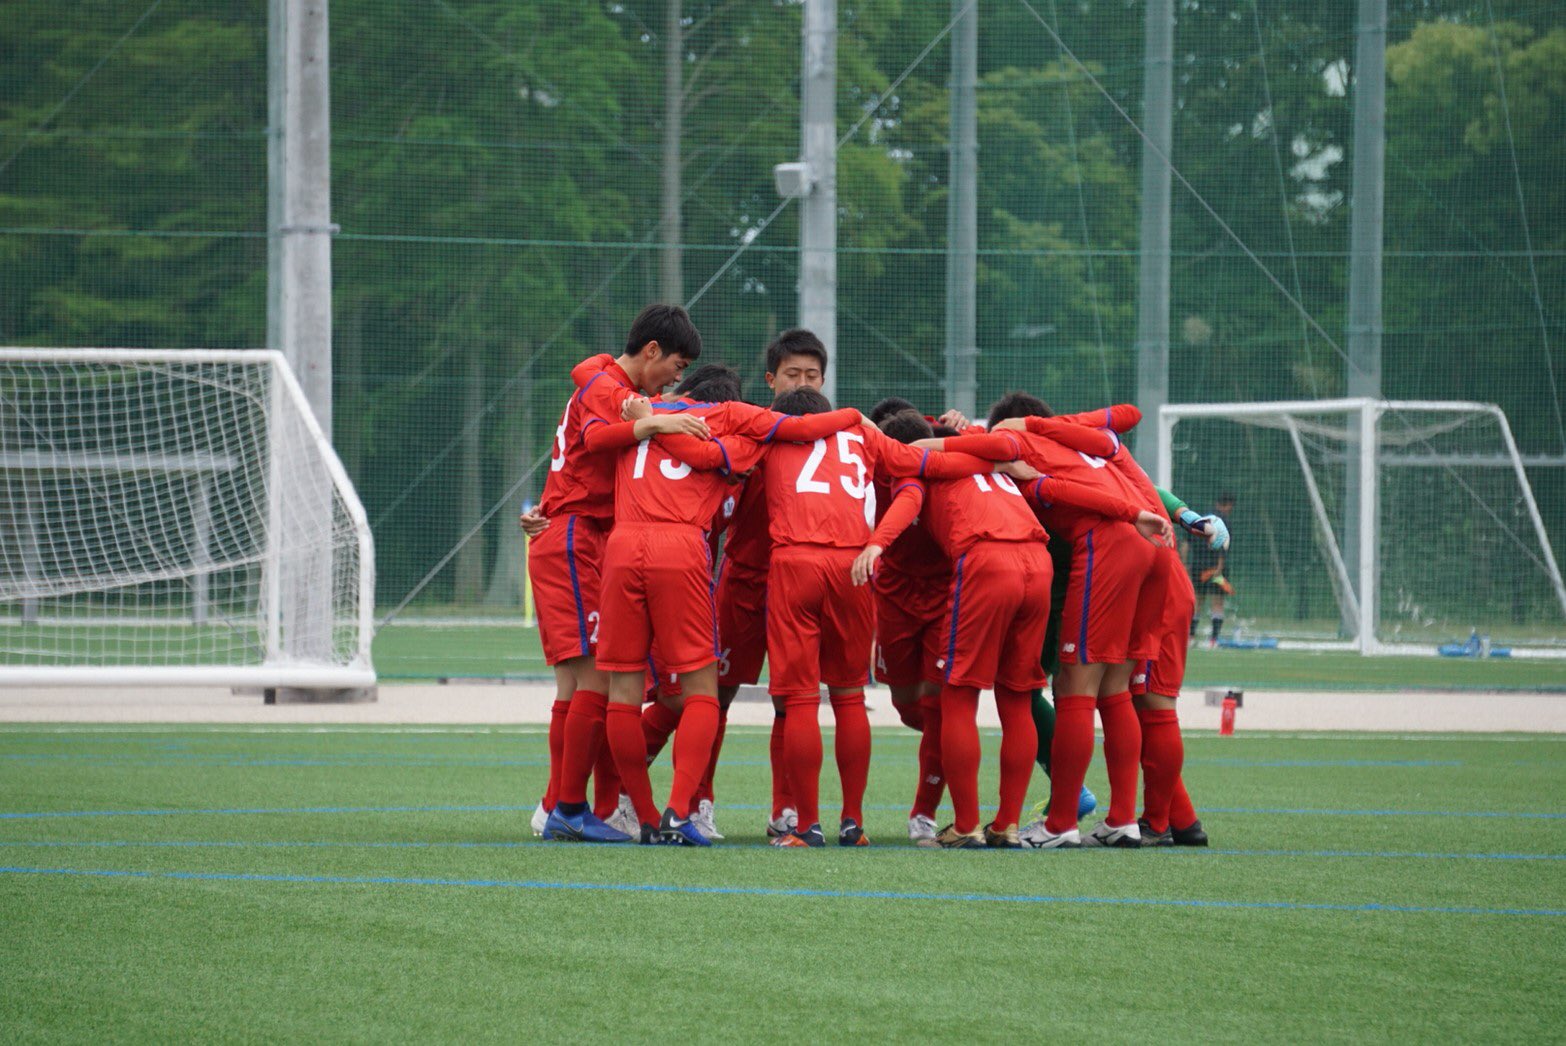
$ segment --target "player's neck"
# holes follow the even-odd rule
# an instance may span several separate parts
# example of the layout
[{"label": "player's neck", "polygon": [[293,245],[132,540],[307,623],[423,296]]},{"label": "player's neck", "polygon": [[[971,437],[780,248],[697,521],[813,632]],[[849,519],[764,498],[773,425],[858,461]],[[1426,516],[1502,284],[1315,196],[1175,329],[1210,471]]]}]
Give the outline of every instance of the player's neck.
[{"label": "player's neck", "polygon": [[643,387],[643,375],[644,361],[641,356],[634,356],[627,354],[623,354],[613,361],[630,379],[637,390],[645,393],[649,391]]}]

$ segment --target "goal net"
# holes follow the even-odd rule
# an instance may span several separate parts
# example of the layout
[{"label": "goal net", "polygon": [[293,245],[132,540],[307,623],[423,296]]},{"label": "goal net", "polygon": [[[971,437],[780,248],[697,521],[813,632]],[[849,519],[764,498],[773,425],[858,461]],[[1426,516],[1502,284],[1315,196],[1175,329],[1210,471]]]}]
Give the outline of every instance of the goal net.
[{"label": "goal net", "polygon": [[1465,656],[1500,654],[1566,656],[1566,591],[1551,542],[1566,536],[1547,532],[1505,416],[1490,404],[1345,399],[1321,401],[1167,405],[1161,409],[1164,484],[1205,512],[1219,495],[1234,495],[1233,542],[1223,573],[1234,589],[1225,615],[1240,626],[1239,641],[1275,637],[1283,645],[1356,648],[1367,653],[1443,653]]},{"label": "goal net", "polygon": [[373,559],[370,533],[362,506],[281,354],[273,351],[63,350],[0,348],[0,684],[195,683],[230,686],[356,688],[374,685],[370,653],[373,605]]}]

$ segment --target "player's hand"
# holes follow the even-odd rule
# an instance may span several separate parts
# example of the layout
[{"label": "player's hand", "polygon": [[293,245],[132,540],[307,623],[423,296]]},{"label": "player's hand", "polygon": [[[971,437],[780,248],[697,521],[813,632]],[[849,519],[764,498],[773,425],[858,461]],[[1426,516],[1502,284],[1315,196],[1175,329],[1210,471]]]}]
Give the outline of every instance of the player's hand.
[{"label": "player's hand", "polygon": [[863,585],[873,576],[876,563],[884,551],[882,547],[871,543],[865,547],[855,559],[851,567],[851,577],[854,585]]},{"label": "player's hand", "polygon": [[1135,524],[1138,531],[1152,543],[1165,547],[1173,547],[1174,537],[1173,527],[1168,518],[1161,514],[1144,510],[1139,512]]},{"label": "player's hand", "polygon": [[1025,483],[1034,481],[1041,477],[1041,473],[1024,461],[1018,460],[996,464],[995,471],[1008,475],[1014,479]]},{"label": "player's hand", "polygon": [[621,414],[622,420],[635,421],[652,417],[653,411],[649,398],[638,396],[630,396],[622,403]]},{"label": "player's hand", "polygon": [[971,424],[970,419],[954,408],[948,410],[936,419],[936,424],[949,427],[960,432]]},{"label": "player's hand", "polygon": [[1221,518],[1215,515],[1208,515],[1200,518],[1196,525],[1196,531],[1205,535],[1211,548],[1220,551],[1224,550],[1228,547],[1230,540],[1230,534],[1226,524]]},{"label": "player's hand", "polygon": [[550,523],[549,519],[543,515],[540,508],[535,508],[519,516],[519,526],[528,538],[536,537],[549,527]]},{"label": "player's hand", "polygon": [[991,432],[1002,431],[1026,431],[1026,418],[1009,418],[997,422],[990,430]]},{"label": "player's hand", "polygon": [[652,418],[650,424],[656,434],[681,434],[693,436],[703,440],[712,438],[705,418],[682,412],[662,415]]}]

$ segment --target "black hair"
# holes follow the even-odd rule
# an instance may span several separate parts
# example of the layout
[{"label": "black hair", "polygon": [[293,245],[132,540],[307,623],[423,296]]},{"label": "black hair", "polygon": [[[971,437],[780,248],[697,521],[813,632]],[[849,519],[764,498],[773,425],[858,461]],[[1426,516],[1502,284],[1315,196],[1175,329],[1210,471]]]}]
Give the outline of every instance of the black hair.
[{"label": "black hair", "polygon": [[685,309],[677,305],[653,304],[643,309],[633,323],[626,342],[625,354],[636,357],[648,343],[656,341],[665,355],[680,355],[691,362],[701,355],[702,342],[701,337]]},{"label": "black hair", "polygon": [[1222,492],[1216,497],[1215,504],[1224,504],[1222,503],[1234,504],[1236,501],[1235,495],[1230,492]]},{"label": "black hair", "polygon": [[906,399],[896,396],[890,396],[885,398],[872,407],[868,416],[871,423],[879,426],[881,421],[893,414],[903,411],[916,410],[915,406]]},{"label": "black hair", "polygon": [[702,365],[688,372],[675,389],[677,395],[694,400],[708,402],[727,402],[741,399],[742,387],[739,373],[732,367],[717,362]]},{"label": "black hair", "polygon": [[780,395],[772,402],[771,409],[780,413],[792,415],[801,415],[825,413],[833,409],[830,401],[818,390],[807,387],[801,387]]},{"label": "black hair", "polygon": [[1033,416],[1042,417],[1052,417],[1054,413],[1047,403],[1038,397],[1022,391],[1013,391],[1005,394],[991,407],[988,417],[988,428],[992,429],[999,421],[1012,418]]},{"label": "black hair", "polygon": [[932,425],[932,435],[941,438],[949,438],[961,435],[957,430],[949,426],[940,424],[936,424]]},{"label": "black hair", "polygon": [[815,333],[805,328],[793,328],[781,332],[768,346],[766,352],[766,373],[775,373],[787,357],[795,355],[813,356],[819,363],[824,373],[828,361],[825,346]]},{"label": "black hair", "polygon": [[879,427],[886,436],[898,442],[908,444],[924,438],[930,438],[934,433],[931,423],[915,409],[908,409],[892,413],[879,422]]}]

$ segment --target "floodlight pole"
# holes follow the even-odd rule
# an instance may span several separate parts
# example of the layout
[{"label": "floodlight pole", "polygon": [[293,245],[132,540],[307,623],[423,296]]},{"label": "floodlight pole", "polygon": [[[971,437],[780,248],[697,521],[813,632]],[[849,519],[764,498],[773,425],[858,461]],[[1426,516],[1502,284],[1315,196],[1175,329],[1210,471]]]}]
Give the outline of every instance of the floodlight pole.
[{"label": "floodlight pole", "polygon": [[327,0],[269,0],[268,58],[268,346],[282,352],[302,385],[317,420],[329,437],[332,431],[331,284],[331,237],[337,230],[330,217],[330,134]]},{"label": "floodlight pole", "polygon": [[837,352],[837,276],[836,253],[837,213],[836,180],[836,0],[806,0],[803,23],[801,110],[802,156],[809,188],[802,195],[800,229],[799,324],[815,332],[827,350],[828,360],[822,392],[835,403],[837,396],[837,375],[841,367]]},{"label": "floodlight pole", "polygon": [[[1175,23],[1173,0],[1148,0],[1145,18],[1144,95],[1140,241],[1137,352],[1137,404],[1145,418],[1157,418],[1161,407],[1168,401],[1170,282],[1173,36]],[[1157,425],[1139,426],[1135,449],[1139,461],[1150,474],[1161,474],[1161,462],[1167,453]]]},{"label": "floodlight pole", "polygon": [[[1387,26],[1387,0],[1358,0],[1355,61],[1353,72],[1353,144],[1346,392],[1350,398],[1382,399],[1381,364],[1385,123],[1385,50]],[[1374,486],[1362,471],[1374,462],[1374,448],[1355,448],[1351,443],[1346,456],[1344,559],[1350,576],[1361,586],[1358,595],[1362,609],[1374,606],[1372,595],[1362,589],[1375,580],[1376,505],[1361,506],[1362,495]],[[1367,612],[1360,615],[1359,627],[1366,633],[1374,632],[1375,618]]]},{"label": "floodlight pole", "polygon": [[955,24],[952,35],[950,103],[950,135],[946,293],[946,407],[954,408],[971,418],[977,414],[976,261],[977,238],[976,227],[977,134],[976,103],[978,14],[976,0],[951,0]]}]

